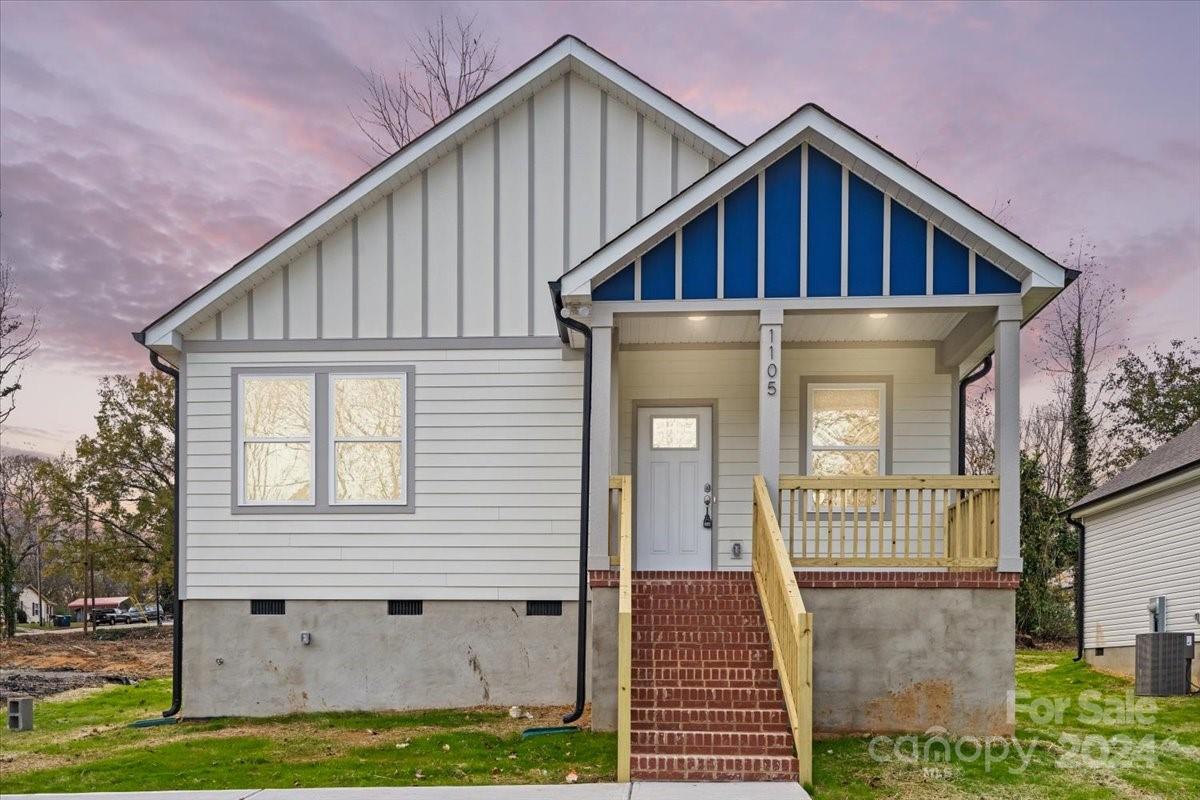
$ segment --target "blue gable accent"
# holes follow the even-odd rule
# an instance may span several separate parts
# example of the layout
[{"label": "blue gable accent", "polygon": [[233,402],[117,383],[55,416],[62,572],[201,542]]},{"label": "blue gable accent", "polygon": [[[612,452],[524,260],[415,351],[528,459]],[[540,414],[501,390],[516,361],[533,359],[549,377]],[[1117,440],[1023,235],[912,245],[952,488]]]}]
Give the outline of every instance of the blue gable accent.
[{"label": "blue gable accent", "polygon": [[758,211],[757,180],[752,178],[725,198],[724,228],[724,296],[728,298],[752,298],[758,296],[757,241],[757,219]]},{"label": "blue gable accent", "polygon": [[808,158],[808,183],[807,292],[809,296],[837,296],[841,294],[841,197],[842,167],[837,163],[810,146]]},{"label": "blue gable accent", "polygon": [[934,229],[934,275],[933,288],[934,294],[967,294],[969,290],[969,253],[966,247],[939,229]]},{"label": "blue gable accent", "polygon": [[883,294],[883,218],[884,198],[882,192],[852,174],[849,180],[848,260],[848,294],[852,296],[878,296]]},{"label": "blue gable accent", "polygon": [[712,207],[683,227],[682,293],[684,299],[708,299],[717,297],[717,244],[718,216],[716,208]]},{"label": "blue gable accent", "polygon": [[634,300],[635,266],[631,264],[618,272],[593,290],[592,294],[593,300],[606,301]]},{"label": "blue gable accent", "polygon": [[641,266],[641,300],[652,300],[675,299],[675,236],[670,236],[643,255]]},{"label": "blue gable accent", "polygon": [[764,295],[768,297],[795,297],[800,295],[800,233],[801,153],[797,147],[766,169],[765,207]]},{"label": "blue gable accent", "polygon": [[1016,293],[1020,291],[1021,286],[1020,282],[987,260],[977,255],[976,260],[976,284],[975,289],[977,294],[994,293]]},{"label": "blue gable accent", "polygon": [[927,237],[926,220],[894,201],[891,205],[890,230],[890,291],[892,295],[921,295],[926,293],[926,241]]}]

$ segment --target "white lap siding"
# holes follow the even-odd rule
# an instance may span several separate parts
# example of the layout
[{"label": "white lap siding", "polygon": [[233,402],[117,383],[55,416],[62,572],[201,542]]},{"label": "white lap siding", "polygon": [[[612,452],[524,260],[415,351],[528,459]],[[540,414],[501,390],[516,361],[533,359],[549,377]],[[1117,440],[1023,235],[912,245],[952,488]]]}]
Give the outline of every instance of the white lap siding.
[{"label": "white lap siding", "polygon": [[[639,348],[620,351],[620,467],[625,474],[633,469],[633,407],[635,402],[688,401],[716,401],[718,567],[724,569],[749,568],[752,477],[758,473],[758,349],[678,349],[644,350]],[[788,347],[784,350],[782,375],[780,471],[784,474],[803,474],[805,459],[799,448],[802,428],[800,393],[802,378],[844,380],[890,378],[892,414],[888,442],[891,454],[891,474],[949,474],[952,469],[952,377],[936,370],[934,350],[927,348],[826,348]],[[744,556],[738,561],[731,557],[733,543],[741,542]]]},{"label": "white lap siding", "polygon": [[[564,360],[559,348],[527,349],[241,353],[188,353],[186,362],[185,537],[186,598],[191,599],[571,599],[576,592],[582,387],[582,361]],[[231,370],[266,366],[330,366],[342,369],[381,364],[411,365],[415,368],[414,513],[231,514]]]},{"label": "white lap siding", "polygon": [[1085,648],[1134,646],[1136,633],[1150,632],[1149,599],[1161,595],[1167,596],[1167,631],[1200,631],[1194,614],[1200,613],[1200,477],[1190,482],[1109,510],[1083,517],[1086,533],[1084,596],[1084,644]]}]

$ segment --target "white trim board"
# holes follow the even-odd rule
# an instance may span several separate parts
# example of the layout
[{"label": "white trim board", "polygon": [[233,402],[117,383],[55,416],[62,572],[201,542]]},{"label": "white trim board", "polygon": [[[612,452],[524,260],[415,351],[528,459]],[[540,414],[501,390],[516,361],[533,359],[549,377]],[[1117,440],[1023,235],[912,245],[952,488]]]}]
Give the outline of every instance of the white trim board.
[{"label": "white trim board", "polygon": [[566,36],[509,74],[476,99],[350,184],[337,194],[144,329],[140,338],[148,348],[174,348],[173,339],[176,330],[198,315],[212,311],[229,295],[249,289],[261,272],[289,261],[344,224],[356,214],[480,129],[487,126],[512,107],[564,73],[575,72],[605,89],[613,97],[632,104],[684,141],[709,155],[713,161],[723,161],[741,149],[742,144],[574,36]]}]

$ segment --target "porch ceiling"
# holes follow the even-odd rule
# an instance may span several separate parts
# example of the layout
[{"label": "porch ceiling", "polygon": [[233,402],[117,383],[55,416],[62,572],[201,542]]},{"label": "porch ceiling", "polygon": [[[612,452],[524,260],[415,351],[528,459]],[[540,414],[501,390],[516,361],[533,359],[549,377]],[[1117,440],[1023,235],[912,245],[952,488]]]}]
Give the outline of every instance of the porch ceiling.
[{"label": "porch ceiling", "polygon": [[[884,318],[873,318],[867,313],[816,313],[788,314],[784,316],[783,337],[785,342],[910,342],[923,344],[943,341],[967,315],[961,311],[902,313],[890,312]],[[632,314],[618,316],[616,321],[621,344],[758,343],[759,318],[758,314],[668,315]]]}]

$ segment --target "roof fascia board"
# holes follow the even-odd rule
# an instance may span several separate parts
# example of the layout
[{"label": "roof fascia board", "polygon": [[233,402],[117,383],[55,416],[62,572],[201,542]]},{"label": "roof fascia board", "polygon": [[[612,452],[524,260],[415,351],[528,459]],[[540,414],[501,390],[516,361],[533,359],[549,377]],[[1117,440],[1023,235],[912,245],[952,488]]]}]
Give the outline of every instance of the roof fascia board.
[{"label": "roof fascia board", "polygon": [[[565,275],[563,279],[563,296],[575,303],[590,297],[590,281],[606,272],[623,266],[647,243],[654,241],[690,219],[716,197],[749,175],[754,174],[787,148],[802,140],[811,132],[842,149],[852,163],[881,176],[893,187],[918,199],[1006,258],[995,257],[1000,262],[1013,261],[1027,270],[1028,285],[1023,280],[1023,291],[1032,286],[1062,288],[1067,274],[1062,267],[945,189],[815,106],[807,104],[787,120],[769,131],[738,154],[633,226]],[[977,248],[986,259],[993,254],[986,248]]]},{"label": "roof fascia board", "polygon": [[1072,517],[1085,518],[1123,506],[1144,498],[1179,486],[1200,477],[1200,464],[1193,462],[1127,487],[1112,494],[1097,499],[1085,505],[1074,507],[1065,512]]},{"label": "roof fascia board", "polygon": [[513,98],[569,70],[573,60],[688,131],[726,158],[743,149],[739,142],[576,38],[566,36],[505,77],[479,98],[487,101],[470,103],[422,136],[359,178],[298,222],[143,330],[145,346],[171,346],[172,335],[181,325],[214,306],[226,295],[243,287],[263,268],[301,248],[310,237],[362,204],[364,199],[396,179],[398,175],[432,157],[451,140],[472,130],[483,120],[512,103]]}]

